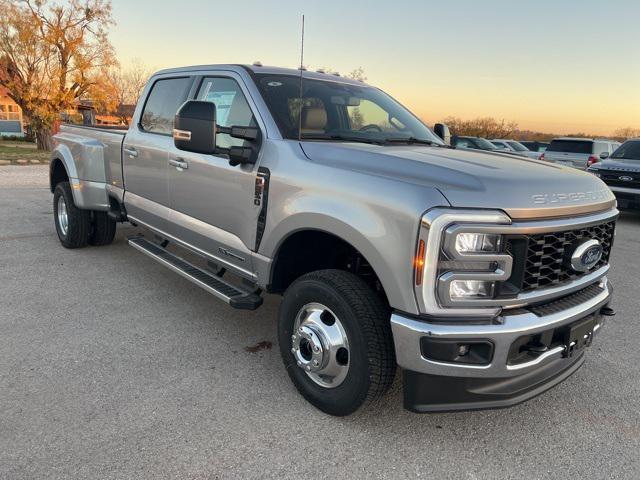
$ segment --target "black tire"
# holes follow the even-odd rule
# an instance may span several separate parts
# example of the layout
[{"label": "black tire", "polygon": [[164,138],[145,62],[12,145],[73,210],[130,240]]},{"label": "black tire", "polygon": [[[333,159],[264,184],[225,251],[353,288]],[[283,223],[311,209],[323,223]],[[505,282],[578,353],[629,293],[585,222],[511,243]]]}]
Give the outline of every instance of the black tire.
[{"label": "black tire", "polygon": [[[280,350],[287,372],[299,392],[311,403],[323,412],[337,416],[345,416],[353,413],[363,405],[380,398],[391,386],[395,377],[396,363],[390,323],[390,310],[381,299],[362,279],[348,272],[337,270],[321,270],[304,275],[295,281],[286,291],[280,309],[278,327],[278,335]],[[349,370],[342,383],[332,389],[317,384],[299,367],[292,351],[292,333],[297,315],[304,306],[311,303],[320,303],[327,307],[338,317],[346,333],[349,344]]]},{"label": "black tire", "polygon": [[[66,248],[72,249],[85,247],[88,243],[91,223],[91,215],[90,211],[80,209],[75,206],[71,189],[69,182],[59,182],[54,191],[53,203],[54,219],[57,233],[61,243]],[[58,209],[60,198],[63,198],[67,214],[67,221],[66,232],[62,229],[59,217]]]},{"label": "black tire", "polygon": [[114,239],[116,231],[116,222],[108,216],[107,212],[101,211],[94,211],[92,216],[91,231],[89,238],[89,244],[96,246],[102,246],[111,244]]}]

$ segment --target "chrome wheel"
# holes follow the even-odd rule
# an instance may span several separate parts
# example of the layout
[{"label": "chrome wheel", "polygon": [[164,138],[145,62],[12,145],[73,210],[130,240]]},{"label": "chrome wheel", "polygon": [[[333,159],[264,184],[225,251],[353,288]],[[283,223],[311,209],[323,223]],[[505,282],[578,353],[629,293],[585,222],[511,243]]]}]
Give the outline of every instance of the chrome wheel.
[{"label": "chrome wheel", "polygon": [[350,355],[348,338],[345,329],[337,316],[327,307],[319,303],[309,303],[302,307],[296,317],[292,337],[292,346],[291,351],[294,356],[298,366],[317,384],[326,388],[334,388],[340,385],[346,377],[349,369],[349,359]]},{"label": "chrome wheel", "polygon": [[57,218],[59,229],[63,236],[67,235],[69,223],[66,203],[64,198],[62,195],[58,198],[57,207]]}]

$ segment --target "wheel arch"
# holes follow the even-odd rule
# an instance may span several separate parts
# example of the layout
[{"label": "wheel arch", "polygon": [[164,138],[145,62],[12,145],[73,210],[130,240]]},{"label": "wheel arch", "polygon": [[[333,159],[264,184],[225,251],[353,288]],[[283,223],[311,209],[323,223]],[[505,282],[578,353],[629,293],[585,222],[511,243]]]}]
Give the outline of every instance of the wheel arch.
[{"label": "wheel arch", "polygon": [[[268,286],[271,291],[280,292],[294,280],[296,275],[308,273],[310,268],[316,269],[337,268],[349,271],[354,271],[331,262],[323,263],[319,261],[331,258],[325,250],[337,245],[363,259],[366,275],[370,282],[374,279],[379,282],[379,289],[390,306],[412,312],[416,308],[413,290],[408,291],[412,268],[412,253],[406,252],[406,265],[394,265],[393,262],[398,255],[389,255],[386,259],[382,253],[389,239],[384,237],[379,225],[359,229],[357,225],[350,225],[338,219],[320,214],[305,214],[304,225],[293,215],[284,220],[277,230],[286,231],[277,242],[272,243],[275,231],[263,246],[267,247],[266,255],[272,259],[268,279]],[[310,250],[296,251],[292,253],[288,251],[292,244],[296,247],[301,238],[314,240],[321,245],[321,253],[318,258],[308,258],[316,252]],[[293,265],[293,270],[283,278],[282,274],[287,265]],[[304,262],[302,265],[291,261],[292,257]],[[367,265],[371,267],[371,272],[366,272]],[[323,241],[331,239],[328,245]],[[317,228],[321,224],[326,228]]]}]

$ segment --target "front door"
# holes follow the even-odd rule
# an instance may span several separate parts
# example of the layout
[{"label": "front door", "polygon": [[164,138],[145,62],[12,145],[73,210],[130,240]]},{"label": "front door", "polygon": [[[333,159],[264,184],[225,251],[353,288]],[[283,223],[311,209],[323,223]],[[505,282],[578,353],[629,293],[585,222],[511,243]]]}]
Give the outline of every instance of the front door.
[{"label": "front door", "polygon": [[[226,155],[211,155],[181,151],[172,146],[169,152],[169,187],[171,201],[170,226],[176,237],[212,257],[222,266],[230,267],[245,276],[252,277],[251,252],[254,248],[260,204],[254,202],[258,165],[241,165],[231,166]],[[196,94],[198,100],[216,103],[216,124],[223,126],[257,126],[254,107],[240,77],[227,71],[218,75],[205,76],[200,79]],[[250,144],[220,133],[216,137],[217,146],[225,148]]]},{"label": "front door", "polygon": [[169,151],[173,146],[172,132],[175,113],[179,107],[186,99],[193,81],[193,77],[184,76],[175,78],[162,78],[155,81],[149,90],[138,125],[130,125],[123,146],[123,164],[126,193],[125,200],[127,211],[132,220],[163,231],[168,227],[168,218],[170,207],[168,180],[169,167],[168,162]]}]

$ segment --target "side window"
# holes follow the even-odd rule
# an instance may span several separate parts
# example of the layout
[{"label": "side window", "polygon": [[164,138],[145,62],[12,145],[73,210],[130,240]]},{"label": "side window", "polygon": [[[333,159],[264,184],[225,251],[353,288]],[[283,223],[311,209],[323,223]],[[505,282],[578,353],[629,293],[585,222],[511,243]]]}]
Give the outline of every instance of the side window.
[{"label": "side window", "polygon": [[463,148],[469,148],[469,144],[468,140],[464,139],[458,139],[455,144],[456,147]]},{"label": "side window", "polygon": [[[237,82],[233,79],[221,77],[205,77],[198,91],[197,100],[212,102],[216,105],[216,124],[227,127],[232,126],[256,126],[255,118],[241,89]],[[228,148],[232,146],[244,146],[245,140],[233,138],[226,134],[218,134],[216,139],[217,145],[223,148]]]},{"label": "side window", "polygon": [[179,78],[163,79],[155,82],[146,101],[140,124],[143,130],[148,132],[167,135],[171,135],[173,130],[175,114],[180,106],[185,102],[192,79],[188,77]]}]

